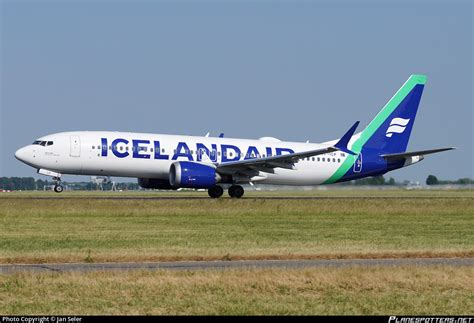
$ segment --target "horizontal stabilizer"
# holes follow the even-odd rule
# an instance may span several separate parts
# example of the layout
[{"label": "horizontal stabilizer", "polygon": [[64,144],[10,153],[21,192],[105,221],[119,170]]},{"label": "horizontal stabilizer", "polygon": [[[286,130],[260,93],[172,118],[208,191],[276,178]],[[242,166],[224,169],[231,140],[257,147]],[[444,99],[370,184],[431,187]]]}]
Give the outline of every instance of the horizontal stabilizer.
[{"label": "horizontal stabilizer", "polygon": [[334,146],[334,147],[343,152],[345,152],[351,155],[356,155],[356,154],[347,148],[348,144],[355,132],[355,131],[359,124],[359,121],[358,121],[354,123],[354,124],[344,135]]},{"label": "horizontal stabilizer", "polygon": [[388,160],[400,160],[404,159],[408,157],[417,156],[421,156],[440,152],[455,149],[454,147],[449,147],[447,148],[442,148],[429,150],[415,151],[411,152],[407,152],[391,154],[385,154],[379,155],[382,157]]}]

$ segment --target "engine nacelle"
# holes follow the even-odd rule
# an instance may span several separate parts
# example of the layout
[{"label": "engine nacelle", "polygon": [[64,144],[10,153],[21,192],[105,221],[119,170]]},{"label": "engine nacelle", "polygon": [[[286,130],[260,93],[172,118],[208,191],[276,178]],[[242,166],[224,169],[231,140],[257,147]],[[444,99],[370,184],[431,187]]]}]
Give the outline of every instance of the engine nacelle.
[{"label": "engine nacelle", "polygon": [[151,189],[164,189],[168,190],[173,189],[168,180],[164,179],[143,178],[138,178],[138,183],[142,188]]},{"label": "engine nacelle", "polygon": [[169,184],[174,188],[209,188],[213,186],[221,180],[220,174],[216,173],[216,168],[211,165],[207,165],[194,162],[178,161],[180,162],[175,162],[170,166],[169,179]]}]

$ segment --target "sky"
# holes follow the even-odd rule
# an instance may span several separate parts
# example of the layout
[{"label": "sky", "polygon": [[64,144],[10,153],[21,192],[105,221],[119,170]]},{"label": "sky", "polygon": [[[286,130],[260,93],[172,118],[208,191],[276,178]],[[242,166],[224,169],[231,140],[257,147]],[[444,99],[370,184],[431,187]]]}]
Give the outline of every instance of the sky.
[{"label": "sky", "polygon": [[[442,179],[474,178],[473,169],[473,5],[471,1],[134,1],[24,1],[0,0],[0,152],[0,176],[37,176],[35,170],[14,159],[14,152],[38,137],[55,132],[78,130],[105,130],[192,135],[218,134],[223,131],[226,137],[249,138],[272,136],[283,140],[321,142],[338,138],[358,119],[364,128],[411,74],[426,74],[428,78],[408,148],[416,150],[455,146],[457,150],[429,156],[421,163],[386,174],[400,181],[408,179],[423,182],[430,173]],[[65,180],[78,180],[82,177],[66,176]]]}]

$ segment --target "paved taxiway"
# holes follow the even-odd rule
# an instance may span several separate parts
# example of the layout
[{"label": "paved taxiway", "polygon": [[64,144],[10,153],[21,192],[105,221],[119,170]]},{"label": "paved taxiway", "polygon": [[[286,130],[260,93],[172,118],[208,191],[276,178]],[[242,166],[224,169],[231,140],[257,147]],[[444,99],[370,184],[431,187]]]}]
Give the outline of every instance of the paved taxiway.
[{"label": "paved taxiway", "polygon": [[329,267],[338,268],[342,267],[359,266],[373,267],[374,266],[401,266],[405,265],[426,266],[438,265],[461,266],[474,266],[474,258],[407,258],[405,259],[345,259],[325,260],[321,259],[315,260],[253,260],[231,261],[193,261],[159,262],[123,263],[68,263],[46,264],[4,264],[0,265],[0,274],[10,274],[20,272],[64,272],[113,271],[136,270],[206,270],[235,269],[244,268],[248,269],[257,268],[263,269],[274,268],[285,268],[289,269],[294,268]]}]

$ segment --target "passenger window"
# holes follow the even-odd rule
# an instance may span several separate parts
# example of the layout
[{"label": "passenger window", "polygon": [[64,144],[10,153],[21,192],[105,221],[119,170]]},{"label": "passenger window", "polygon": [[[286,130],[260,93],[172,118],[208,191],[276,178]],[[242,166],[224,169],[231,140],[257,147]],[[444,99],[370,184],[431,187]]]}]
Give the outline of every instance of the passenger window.
[{"label": "passenger window", "polygon": [[337,162],[340,163],[340,159],[338,157]]},{"label": "passenger window", "polygon": [[314,162],[315,161],[315,157],[312,157],[312,161]]},{"label": "passenger window", "polygon": [[323,163],[325,160],[325,158],[322,158]]},{"label": "passenger window", "polygon": [[333,158],[333,162],[335,162],[335,158]]},{"label": "passenger window", "polygon": [[92,146],[93,151],[95,148],[95,146]]},{"label": "passenger window", "polygon": [[125,146],[125,150],[128,151],[129,149],[128,145],[126,148]]},{"label": "passenger window", "polygon": [[161,149],[162,151],[163,154],[165,151],[165,149],[164,148]]},{"label": "passenger window", "polygon": [[150,148],[150,152],[153,152],[153,148]]},{"label": "passenger window", "polygon": [[320,161],[320,157],[318,157],[317,159],[318,163]]}]

